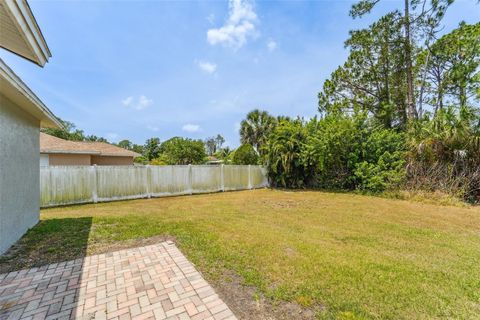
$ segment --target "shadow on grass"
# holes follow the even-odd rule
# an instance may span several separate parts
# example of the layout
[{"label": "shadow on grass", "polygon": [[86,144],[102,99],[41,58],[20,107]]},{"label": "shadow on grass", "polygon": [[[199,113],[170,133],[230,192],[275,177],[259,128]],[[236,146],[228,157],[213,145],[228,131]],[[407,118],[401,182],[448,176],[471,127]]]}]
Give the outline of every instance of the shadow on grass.
[{"label": "shadow on grass", "polygon": [[82,217],[80,218],[72,218],[52,219],[42,220],[25,234],[10,250],[0,257],[0,274],[16,270],[41,266],[47,264],[70,260],[86,256],[89,236],[92,224],[92,217]]},{"label": "shadow on grass", "polygon": [[[24,235],[7,253],[0,257],[0,319],[7,319],[34,318],[43,319],[51,317],[53,319],[76,318],[76,310],[86,302],[80,296],[81,285],[85,286],[84,258],[86,255],[89,236],[92,225],[92,217],[48,219],[41,221]],[[84,318],[93,319],[93,314],[89,314]],[[32,303],[35,307],[31,308]],[[23,269],[31,269],[27,271]]]}]

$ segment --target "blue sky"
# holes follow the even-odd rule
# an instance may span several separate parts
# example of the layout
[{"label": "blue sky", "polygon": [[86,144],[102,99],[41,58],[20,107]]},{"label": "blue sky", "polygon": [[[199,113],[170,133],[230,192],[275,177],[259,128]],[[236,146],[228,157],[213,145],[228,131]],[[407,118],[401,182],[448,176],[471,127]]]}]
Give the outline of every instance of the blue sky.
[{"label": "blue sky", "polygon": [[[235,147],[239,145],[238,127],[247,112],[257,107],[278,115],[313,117],[317,112],[317,94],[323,82],[337,66],[345,60],[347,53],[343,46],[349,30],[365,27],[385,12],[402,5],[397,1],[384,1],[368,17],[354,20],[347,15],[352,1],[287,1],[249,2],[237,1],[121,1],[29,1],[53,55],[49,63],[42,69],[4,50],[0,50],[0,56],[30,87],[57,116],[74,123],[88,134],[103,136],[114,142],[124,139],[143,144],[148,137],[159,137],[163,141],[175,135],[200,139],[220,133],[226,138],[228,145]],[[472,23],[480,20],[480,8],[474,0],[457,0],[449,10],[444,22],[446,32],[452,29],[462,20]]]}]

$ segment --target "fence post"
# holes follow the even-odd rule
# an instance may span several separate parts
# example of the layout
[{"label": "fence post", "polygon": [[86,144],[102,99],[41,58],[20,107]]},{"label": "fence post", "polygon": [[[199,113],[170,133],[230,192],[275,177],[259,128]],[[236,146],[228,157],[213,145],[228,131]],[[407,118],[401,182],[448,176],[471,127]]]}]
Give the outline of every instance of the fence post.
[{"label": "fence post", "polygon": [[151,172],[150,165],[146,164],[148,165],[145,165],[145,182],[147,198],[151,198],[151,189],[150,185],[151,177]]},{"label": "fence post", "polygon": [[251,173],[251,165],[248,165],[248,189],[252,189]]},{"label": "fence post", "polygon": [[190,164],[188,164],[188,192],[190,195],[193,194],[193,186],[192,179],[193,181],[192,170],[192,165]]},{"label": "fence post", "polygon": [[95,163],[94,165],[90,167],[91,179],[93,183],[92,186],[92,197],[93,203],[97,203],[98,202],[97,183],[98,185],[97,172],[97,166]]},{"label": "fence post", "polygon": [[223,162],[220,166],[221,182],[221,191],[223,192],[225,191],[224,174],[224,166]]}]

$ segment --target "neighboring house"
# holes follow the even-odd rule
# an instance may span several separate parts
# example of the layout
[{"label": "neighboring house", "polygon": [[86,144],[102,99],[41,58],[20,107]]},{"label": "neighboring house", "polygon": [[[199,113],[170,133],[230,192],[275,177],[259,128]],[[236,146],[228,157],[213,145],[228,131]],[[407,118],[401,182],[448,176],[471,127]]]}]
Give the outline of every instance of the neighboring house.
[{"label": "neighboring house", "polygon": [[219,159],[214,156],[208,156],[208,158],[206,164],[213,165],[223,164],[224,162],[224,161]]},{"label": "neighboring house", "polygon": [[40,132],[40,166],[47,166],[90,165],[134,165],[134,158],[140,156],[140,154],[103,142],[95,142],[69,141]]},{"label": "neighboring house", "polygon": [[[61,125],[53,114],[7,65],[0,58],[0,254],[4,252],[28,230],[39,221],[40,194],[39,185],[39,133],[40,127],[60,127]],[[41,66],[45,64],[51,55],[43,37],[27,2],[23,0],[0,0],[0,47],[4,48]]]}]

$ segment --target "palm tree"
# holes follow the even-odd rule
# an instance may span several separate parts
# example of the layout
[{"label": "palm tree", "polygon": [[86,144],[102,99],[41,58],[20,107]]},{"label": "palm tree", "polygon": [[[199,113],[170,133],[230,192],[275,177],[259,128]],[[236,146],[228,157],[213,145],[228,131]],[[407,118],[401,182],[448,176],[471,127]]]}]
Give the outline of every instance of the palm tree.
[{"label": "palm tree", "polygon": [[462,107],[458,110],[451,106],[438,110],[431,121],[416,122],[412,127],[412,131],[410,135],[412,137],[411,146],[417,155],[423,156],[427,155],[431,157],[430,161],[454,161],[457,156],[464,153],[471,158],[477,158],[480,153],[480,137],[476,121],[478,119],[473,108],[466,107]]},{"label": "palm tree", "polygon": [[265,111],[260,111],[259,109],[255,109],[247,114],[246,119],[241,122],[240,130],[241,144],[248,144],[252,145],[258,154],[263,155],[264,153],[263,148],[270,133],[274,127],[276,123],[275,118]]}]

